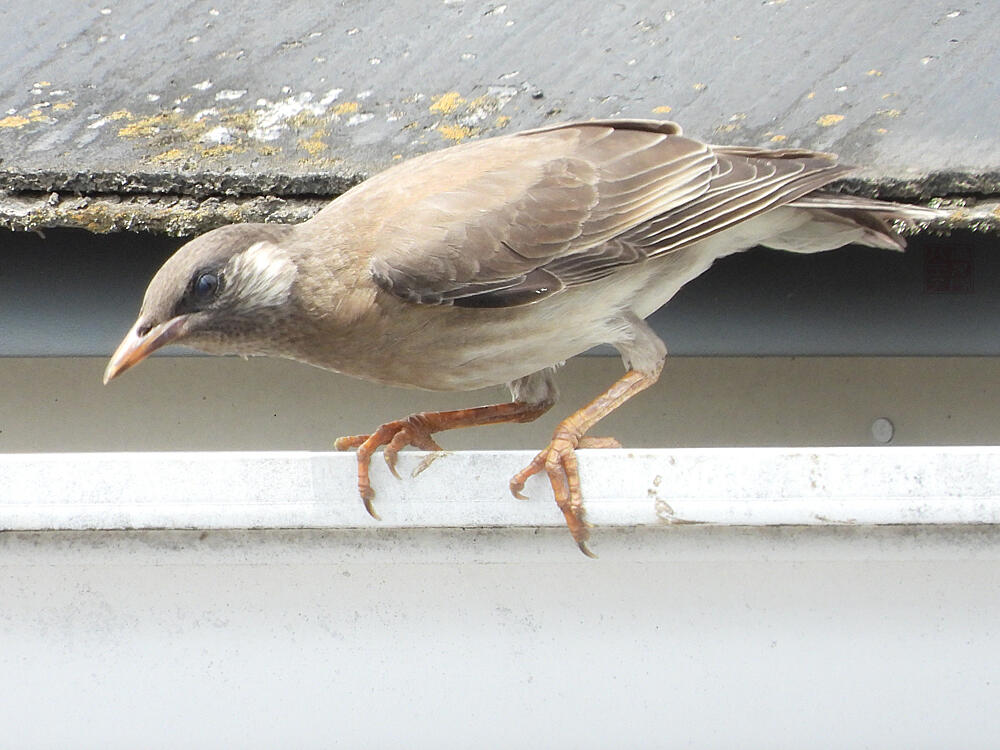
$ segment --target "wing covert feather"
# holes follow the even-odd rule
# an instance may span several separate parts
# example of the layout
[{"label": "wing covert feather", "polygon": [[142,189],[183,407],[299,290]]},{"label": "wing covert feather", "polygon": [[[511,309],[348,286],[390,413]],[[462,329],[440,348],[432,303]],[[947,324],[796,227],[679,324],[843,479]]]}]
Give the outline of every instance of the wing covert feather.
[{"label": "wing covert feather", "polygon": [[[376,282],[387,292],[417,303],[493,307],[527,304],[572,286],[604,277],[617,269],[684,246],[722,230],[747,217],[799,198],[845,173],[832,156],[811,151],[713,147],[682,136],[676,124],[656,121],[594,121],[556,126],[475,143],[430,155],[401,179],[392,180],[390,169],[378,189],[398,191],[400,199],[382,205],[399,206],[385,217],[369,268]],[[417,199],[403,197],[409,189],[423,192]]]}]

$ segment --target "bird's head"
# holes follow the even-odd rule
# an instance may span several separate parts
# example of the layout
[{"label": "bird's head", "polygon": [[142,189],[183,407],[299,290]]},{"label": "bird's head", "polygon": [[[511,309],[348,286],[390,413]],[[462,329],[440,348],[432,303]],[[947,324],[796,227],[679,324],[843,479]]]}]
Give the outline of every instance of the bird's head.
[{"label": "bird's head", "polygon": [[137,320],[111,358],[104,375],[105,383],[140,362],[153,352],[169,344],[180,343],[215,354],[235,353],[246,354],[265,353],[265,343],[274,324],[286,314],[298,270],[293,258],[283,247],[293,227],[279,225],[241,224],[222,227],[199,237],[181,247],[157,272],[148,286]]}]

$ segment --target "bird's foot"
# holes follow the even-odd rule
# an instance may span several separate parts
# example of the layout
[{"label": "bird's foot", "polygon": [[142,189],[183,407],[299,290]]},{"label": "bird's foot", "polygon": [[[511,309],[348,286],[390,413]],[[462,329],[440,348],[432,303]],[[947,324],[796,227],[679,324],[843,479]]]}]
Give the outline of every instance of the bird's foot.
[{"label": "bird's foot", "polygon": [[399,451],[410,445],[422,450],[437,451],[443,450],[432,437],[434,430],[428,422],[427,414],[417,413],[400,420],[388,422],[380,426],[372,434],[342,437],[335,441],[334,446],[336,450],[348,450],[357,447],[358,475],[358,489],[367,511],[374,519],[380,519],[373,506],[375,492],[370,483],[369,472],[371,459],[378,448],[384,446],[383,456],[390,471],[395,477],[400,478],[396,465]]},{"label": "bird's foot", "polygon": [[557,430],[548,446],[535,456],[531,463],[510,480],[510,491],[520,499],[527,499],[522,492],[527,479],[543,470],[547,473],[554,493],[556,503],[564,515],[568,529],[582,552],[589,557],[596,558],[587,545],[590,525],[585,519],[585,509],[583,504],[576,448],[621,448],[620,443],[613,438],[591,438],[580,435],[572,426],[561,424]]},{"label": "bird's foot", "polygon": [[375,494],[369,480],[369,469],[371,457],[380,446],[384,446],[384,457],[391,472],[399,479],[395,466],[398,452],[409,444],[419,449],[436,452],[443,450],[432,437],[433,433],[456,428],[502,423],[530,421],[546,411],[552,404],[547,401],[538,403],[514,401],[513,402],[442,412],[420,412],[382,425],[373,434],[343,437],[334,442],[334,447],[338,450],[357,448],[358,472],[358,488],[366,509],[372,517],[379,519],[371,504]]}]

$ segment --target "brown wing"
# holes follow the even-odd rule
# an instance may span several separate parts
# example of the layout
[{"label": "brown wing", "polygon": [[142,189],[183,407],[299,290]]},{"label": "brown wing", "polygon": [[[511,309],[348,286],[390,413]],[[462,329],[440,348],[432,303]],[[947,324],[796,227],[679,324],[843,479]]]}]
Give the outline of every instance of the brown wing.
[{"label": "brown wing", "polygon": [[398,202],[383,199],[382,204],[398,206],[385,218],[369,268],[382,289],[417,303],[491,307],[526,304],[575,285],[606,276],[617,269],[700,240],[746,218],[795,199],[845,173],[829,155],[805,151],[775,151],[714,147],[681,136],[679,127],[669,122],[618,120],[568,124],[476,143],[425,156],[406,171],[389,170],[373,189],[401,191]]}]

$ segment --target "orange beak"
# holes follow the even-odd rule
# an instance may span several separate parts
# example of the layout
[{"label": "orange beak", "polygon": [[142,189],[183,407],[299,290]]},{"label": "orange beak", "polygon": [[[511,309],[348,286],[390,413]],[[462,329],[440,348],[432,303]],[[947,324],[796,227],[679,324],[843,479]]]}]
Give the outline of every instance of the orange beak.
[{"label": "orange beak", "polygon": [[142,361],[155,351],[181,338],[188,332],[190,325],[190,315],[181,315],[154,327],[141,336],[138,332],[138,323],[131,329],[112,356],[105,371],[103,379],[104,384]]}]

